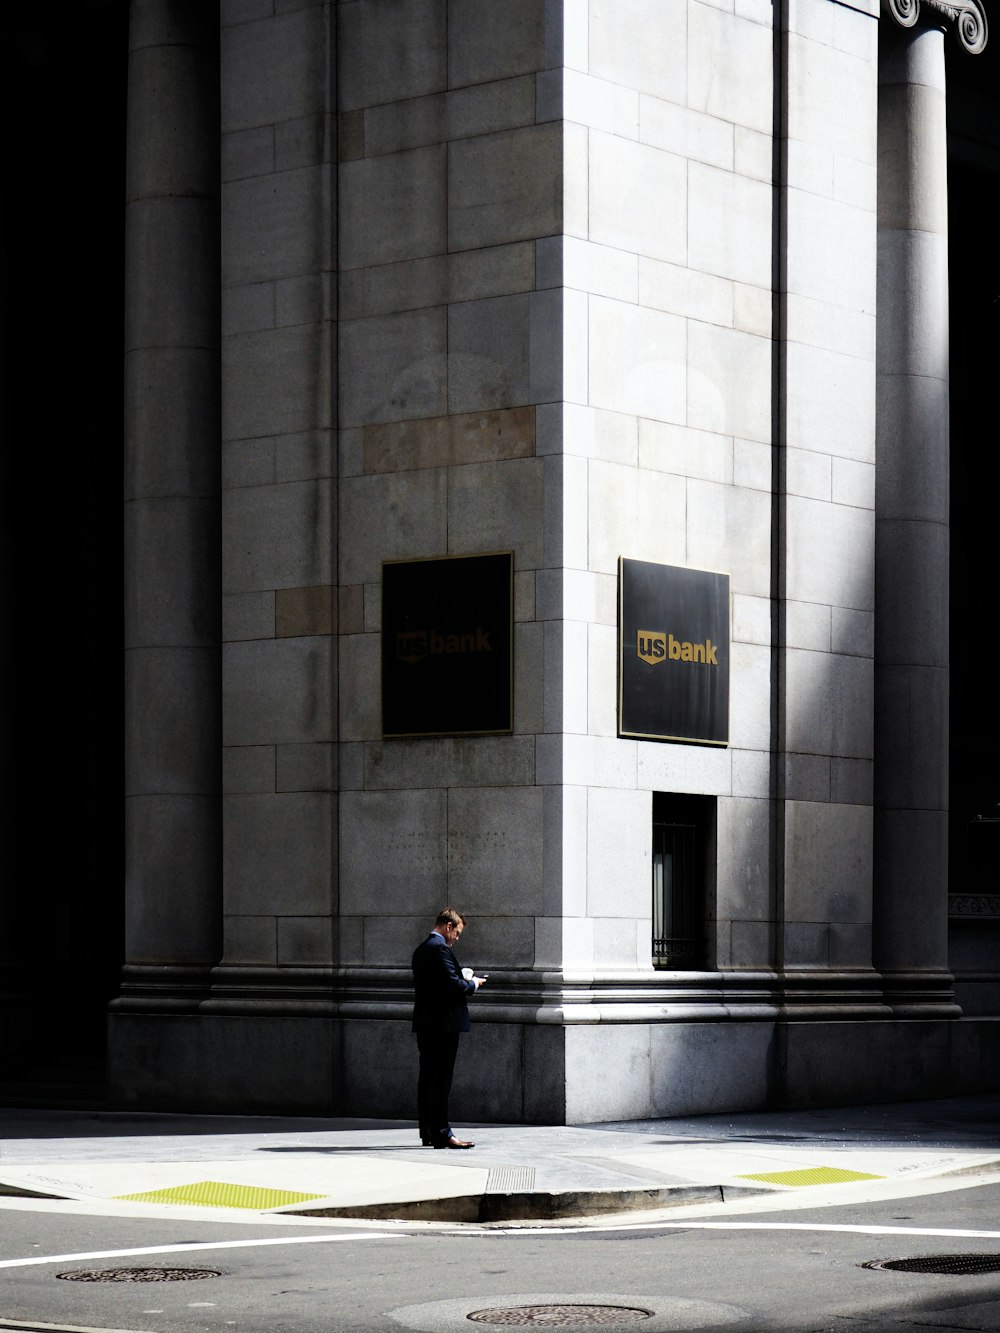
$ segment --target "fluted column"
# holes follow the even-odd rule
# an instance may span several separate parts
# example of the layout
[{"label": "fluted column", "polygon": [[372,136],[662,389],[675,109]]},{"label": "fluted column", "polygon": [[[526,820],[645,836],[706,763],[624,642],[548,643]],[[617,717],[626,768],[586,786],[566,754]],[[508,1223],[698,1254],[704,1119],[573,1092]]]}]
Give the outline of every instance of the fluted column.
[{"label": "fluted column", "polygon": [[126,279],[126,925],[126,994],[147,982],[176,992],[172,1008],[218,959],[220,950],[220,855],[219,392],[218,14],[214,8],[175,0],[132,0],[128,95]]},{"label": "fluted column", "polygon": [[947,963],[949,620],[949,480],[947,153],[944,42],[945,15],[960,10],[965,43],[974,5],[919,7],[919,0],[894,0],[882,22],[880,36],[878,203],[878,396],[876,512],[875,962],[885,976],[886,1000],[901,1013],[953,1012]]}]

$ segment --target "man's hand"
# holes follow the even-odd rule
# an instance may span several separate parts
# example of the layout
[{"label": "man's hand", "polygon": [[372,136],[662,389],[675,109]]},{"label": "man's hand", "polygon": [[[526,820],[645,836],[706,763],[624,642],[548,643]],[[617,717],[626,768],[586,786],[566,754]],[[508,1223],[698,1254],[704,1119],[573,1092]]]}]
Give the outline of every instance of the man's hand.
[{"label": "man's hand", "polygon": [[475,976],[472,978],[476,985],[476,989],[483,985],[488,978],[486,977],[477,977]]}]

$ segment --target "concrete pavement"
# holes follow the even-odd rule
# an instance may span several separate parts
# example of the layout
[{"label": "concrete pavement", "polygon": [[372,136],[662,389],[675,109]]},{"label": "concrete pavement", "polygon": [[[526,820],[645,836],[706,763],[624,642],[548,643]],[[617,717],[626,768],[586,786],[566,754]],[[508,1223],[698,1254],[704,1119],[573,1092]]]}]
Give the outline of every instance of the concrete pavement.
[{"label": "concrete pavement", "polygon": [[477,1148],[462,1153],[421,1148],[412,1122],[364,1120],[0,1110],[0,1197],[70,1200],[79,1208],[108,1215],[238,1218],[286,1216],[426,1219],[453,1222],[550,1220],[688,1205],[746,1201],[750,1195],[820,1195],[828,1203],[862,1186],[887,1193],[953,1174],[1000,1175],[1000,1094],[969,1098],[826,1110],[730,1114],[666,1120],[575,1126],[455,1125],[459,1133],[477,1139]]}]

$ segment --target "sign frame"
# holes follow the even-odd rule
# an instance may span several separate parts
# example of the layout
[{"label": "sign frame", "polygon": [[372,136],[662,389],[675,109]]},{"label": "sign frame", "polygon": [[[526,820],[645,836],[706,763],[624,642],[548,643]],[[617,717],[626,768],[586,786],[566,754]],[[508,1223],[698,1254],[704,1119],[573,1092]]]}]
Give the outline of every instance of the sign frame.
[{"label": "sign frame", "polygon": [[[619,738],[703,745],[721,748],[729,746],[730,710],[731,602],[729,573],[618,557],[618,610],[617,733]],[[662,673],[662,679],[645,676],[646,671]],[[719,671],[721,679],[715,680],[704,672]],[[633,658],[647,663],[644,668],[635,667]]]}]

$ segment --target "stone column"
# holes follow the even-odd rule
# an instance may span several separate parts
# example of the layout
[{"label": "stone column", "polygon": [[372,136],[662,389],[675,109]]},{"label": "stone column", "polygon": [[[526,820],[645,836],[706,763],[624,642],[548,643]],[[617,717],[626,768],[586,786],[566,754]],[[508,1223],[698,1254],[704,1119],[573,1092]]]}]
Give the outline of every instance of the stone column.
[{"label": "stone column", "polygon": [[220,795],[219,318],[218,15],[214,8],[165,0],[133,0],[129,53],[126,244],[126,472],[125,486],[126,612],[126,980],[120,1009],[143,993],[173,1010],[192,1002],[220,953]]},{"label": "stone column", "polygon": [[[920,16],[919,0],[894,0],[881,27],[879,110],[876,558],[875,961],[885,977],[886,999],[898,1013],[954,1013],[947,962],[949,619],[949,483],[947,156],[944,33],[938,7]],[[977,8],[963,3],[958,35],[970,50],[985,44],[985,23],[976,37]]]}]

